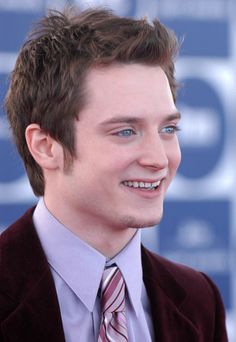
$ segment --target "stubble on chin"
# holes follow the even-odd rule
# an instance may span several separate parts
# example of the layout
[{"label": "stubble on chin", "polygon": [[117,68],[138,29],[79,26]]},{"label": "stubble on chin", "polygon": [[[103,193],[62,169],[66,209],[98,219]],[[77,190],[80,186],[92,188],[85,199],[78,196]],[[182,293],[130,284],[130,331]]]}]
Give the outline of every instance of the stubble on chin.
[{"label": "stubble on chin", "polygon": [[162,216],[162,214],[159,218],[153,219],[137,219],[133,217],[129,216],[123,217],[122,221],[124,226],[128,228],[134,228],[139,229],[141,228],[152,227],[159,224],[161,220]]}]

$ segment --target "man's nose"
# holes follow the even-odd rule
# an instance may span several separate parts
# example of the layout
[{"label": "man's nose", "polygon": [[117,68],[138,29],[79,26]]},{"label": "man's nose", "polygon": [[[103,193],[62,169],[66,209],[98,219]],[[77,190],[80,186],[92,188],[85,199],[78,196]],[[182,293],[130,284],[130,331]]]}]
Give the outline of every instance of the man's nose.
[{"label": "man's nose", "polygon": [[140,148],[139,164],[144,167],[146,167],[155,170],[165,169],[168,165],[168,158],[167,156],[165,143],[161,138],[157,132],[156,134],[145,137],[142,142],[142,146]]}]

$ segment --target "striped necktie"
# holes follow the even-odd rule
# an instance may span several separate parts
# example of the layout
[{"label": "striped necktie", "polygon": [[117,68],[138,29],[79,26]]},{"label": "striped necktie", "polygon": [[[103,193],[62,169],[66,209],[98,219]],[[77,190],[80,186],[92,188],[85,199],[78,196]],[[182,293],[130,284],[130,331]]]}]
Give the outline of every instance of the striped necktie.
[{"label": "striped necktie", "polygon": [[125,283],[121,273],[117,266],[113,266],[115,267],[110,267],[104,270],[101,286],[101,312],[102,316],[98,340],[98,342],[124,342],[128,341],[128,336],[126,323],[125,308]]}]

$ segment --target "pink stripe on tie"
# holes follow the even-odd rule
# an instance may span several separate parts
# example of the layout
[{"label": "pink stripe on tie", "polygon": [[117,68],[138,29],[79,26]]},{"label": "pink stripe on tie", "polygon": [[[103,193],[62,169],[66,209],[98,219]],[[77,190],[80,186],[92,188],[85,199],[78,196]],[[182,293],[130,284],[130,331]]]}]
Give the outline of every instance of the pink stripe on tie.
[{"label": "pink stripe on tie", "polygon": [[103,274],[101,286],[101,308],[102,316],[98,340],[100,342],[128,342],[128,337],[125,312],[125,283],[121,273],[117,266],[116,266],[105,269]]}]

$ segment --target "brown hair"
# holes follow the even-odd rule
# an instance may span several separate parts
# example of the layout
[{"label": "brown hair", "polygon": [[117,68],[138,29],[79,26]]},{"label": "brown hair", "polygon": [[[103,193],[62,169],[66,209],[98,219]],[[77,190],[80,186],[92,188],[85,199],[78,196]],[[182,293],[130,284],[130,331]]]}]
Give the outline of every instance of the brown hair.
[{"label": "brown hair", "polygon": [[96,9],[89,9],[80,13],[76,8],[70,8],[61,13],[57,11],[51,11],[37,24],[19,53],[12,75],[11,83],[5,101],[5,106],[18,150],[24,162],[33,191],[37,195],[43,195],[45,186],[42,169],[35,161],[29,152],[25,138],[25,131],[27,126],[32,123],[38,123],[42,129],[63,146],[65,157],[65,167],[71,163],[75,154],[74,120],[78,119],[78,115],[86,99],[83,89],[85,76],[90,67],[96,65],[104,66],[114,63],[133,63],[156,64],[162,67],[168,78],[174,100],[176,99],[176,83],[174,75],[174,65],[173,60],[178,49],[176,36],[156,19],[151,24],[145,19],[138,20],[115,15],[112,11],[104,8]]}]

